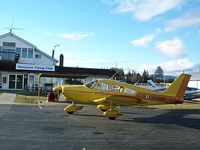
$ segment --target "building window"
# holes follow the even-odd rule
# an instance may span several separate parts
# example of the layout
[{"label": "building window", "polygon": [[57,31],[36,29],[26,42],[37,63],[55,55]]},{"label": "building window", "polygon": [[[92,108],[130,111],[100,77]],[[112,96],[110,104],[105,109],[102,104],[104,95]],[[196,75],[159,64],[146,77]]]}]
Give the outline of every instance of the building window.
[{"label": "building window", "polygon": [[1,54],[2,52],[1,56],[1,60],[10,61],[14,61],[15,59],[15,54],[16,56],[15,49],[15,43],[9,42],[3,42],[3,47],[0,49],[2,49]]},{"label": "building window", "polygon": [[16,75],[12,74],[14,75],[9,75],[9,89],[23,89],[23,79],[24,81],[23,75]]},{"label": "building window", "polygon": [[2,73],[0,73],[0,90],[2,87]]},{"label": "building window", "polygon": [[19,54],[19,58],[21,55],[21,48],[17,47],[16,49],[16,53]]},{"label": "building window", "polygon": [[15,43],[11,42],[3,42],[3,51],[10,52],[15,52]]},{"label": "building window", "polygon": [[11,47],[11,48],[15,47],[15,43],[11,42],[3,42],[3,47]]},{"label": "building window", "polygon": [[27,48],[22,48],[22,58],[27,58]]},{"label": "building window", "polygon": [[36,53],[35,58],[41,58],[41,55],[37,54]]},{"label": "building window", "polygon": [[28,48],[28,58],[33,58],[33,49],[32,48]]},{"label": "building window", "polygon": [[7,77],[3,77],[3,83],[7,83]]},{"label": "building window", "polygon": [[2,60],[2,50],[0,46],[0,60]]},{"label": "building window", "polygon": [[14,61],[15,59],[15,54],[16,56],[15,50],[11,49],[3,49],[2,52],[1,57],[2,55],[1,59],[7,61]]}]

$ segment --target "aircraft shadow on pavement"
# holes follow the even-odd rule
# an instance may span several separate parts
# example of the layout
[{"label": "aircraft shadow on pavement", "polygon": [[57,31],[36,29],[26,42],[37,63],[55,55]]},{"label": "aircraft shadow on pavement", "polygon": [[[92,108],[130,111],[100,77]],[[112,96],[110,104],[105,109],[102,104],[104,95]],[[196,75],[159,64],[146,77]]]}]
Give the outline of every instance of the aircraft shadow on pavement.
[{"label": "aircraft shadow on pavement", "polygon": [[71,115],[80,116],[93,117],[98,117],[102,118],[103,116],[102,115],[90,114],[76,113]]},{"label": "aircraft shadow on pavement", "polygon": [[[200,130],[200,110],[191,110],[186,109],[184,110],[171,110],[163,114],[157,116],[141,118],[135,117],[137,118],[123,119],[118,119],[116,120],[123,121],[134,122],[138,123],[142,123],[159,124],[173,124],[181,126],[195,129]],[[196,117],[197,116],[199,117]]]}]

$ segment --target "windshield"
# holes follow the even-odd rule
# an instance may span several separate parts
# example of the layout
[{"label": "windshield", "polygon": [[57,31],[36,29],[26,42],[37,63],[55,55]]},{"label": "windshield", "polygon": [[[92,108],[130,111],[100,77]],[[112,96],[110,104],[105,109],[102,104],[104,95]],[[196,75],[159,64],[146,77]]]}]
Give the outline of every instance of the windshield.
[{"label": "windshield", "polygon": [[92,81],[84,85],[87,86],[89,88],[93,88],[97,81],[97,80],[93,81]]}]

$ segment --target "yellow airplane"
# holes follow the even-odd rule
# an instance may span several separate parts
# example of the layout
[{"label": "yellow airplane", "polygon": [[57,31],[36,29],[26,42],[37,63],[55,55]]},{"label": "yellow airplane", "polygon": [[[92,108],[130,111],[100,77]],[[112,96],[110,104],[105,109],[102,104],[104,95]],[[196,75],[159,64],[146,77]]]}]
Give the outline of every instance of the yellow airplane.
[{"label": "yellow airplane", "polygon": [[191,75],[183,73],[163,92],[158,92],[143,88],[132,85],[125,83],[118,82],[113,80],[105,79],[101,79],[90,82],[84,85],[64,85],[56,87],[53,90],[60,93],[64,96],[67,101],[72,101],[72,104],[67,106],[64,111],[71,114],[82,109],[84,107],[75,105],[77,102],[82,103],[96,104],[98,109],[99,109],[105,112],[102,114],[110,119],[115,119],[123,114],[117,110],[117,106],[133,106],[139,103],[152,103],[152,101],[156,102],[160,104],[166,103],[169,104],[175,104],[182,103],[184,94]]}]

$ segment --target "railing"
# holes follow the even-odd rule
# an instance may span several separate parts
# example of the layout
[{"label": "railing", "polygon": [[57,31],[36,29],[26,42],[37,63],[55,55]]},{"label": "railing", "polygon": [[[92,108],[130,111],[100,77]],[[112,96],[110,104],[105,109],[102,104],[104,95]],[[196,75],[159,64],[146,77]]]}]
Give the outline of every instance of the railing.
[{"label": "railing", "polygon": [[0,61],[13,61],[18,62],[19,56],[19,55],[15,53],[17,52],[10,52],[0,51]]}]

